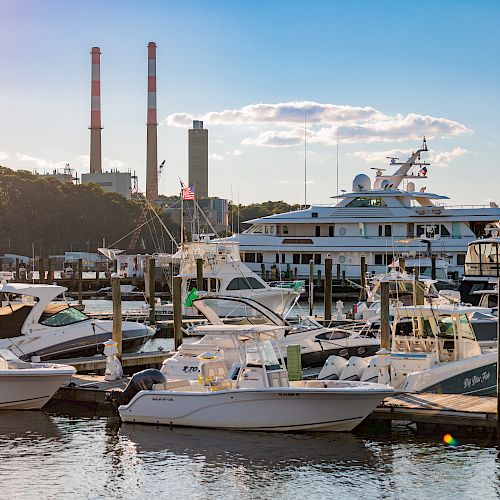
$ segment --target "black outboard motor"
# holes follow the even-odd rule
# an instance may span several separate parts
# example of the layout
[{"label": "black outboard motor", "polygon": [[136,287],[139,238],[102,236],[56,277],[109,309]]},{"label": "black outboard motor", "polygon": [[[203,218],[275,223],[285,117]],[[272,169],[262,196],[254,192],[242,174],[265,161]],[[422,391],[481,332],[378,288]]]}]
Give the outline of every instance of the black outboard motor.
[{"label": "black outboard motor", "polygon": [[135,395],[142,390],[151,390],[154,384],[164,383],[167,380],[164,374],[159,370],[151,368],[135,373],[132,377],[127,386],[123,391],[111,391],[106,394],[106,400],[110,402],[116,412],[119,406],[128,404]]}]

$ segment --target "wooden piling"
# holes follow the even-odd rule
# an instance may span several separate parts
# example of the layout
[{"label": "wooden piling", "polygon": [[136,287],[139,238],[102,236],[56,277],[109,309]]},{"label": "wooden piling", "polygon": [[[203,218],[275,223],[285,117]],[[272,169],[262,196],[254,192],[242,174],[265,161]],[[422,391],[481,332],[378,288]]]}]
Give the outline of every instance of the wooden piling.
[{"label": "wooden piling", "polygon": [[54,272],[52,258],[48,258],[47,261],[47,281],[50,285],[51,284],[54,282]]},{"label": "wooden piling", "polygon": [[341,274],[341,264],[338,263],[336,266],[336,274],[337,280],[340,280]]},{"label": "wooden piling", "polygon": [[77,281],[78,299],[78,303],[81,304],[83,303],[83,262],[81,258],[79,258],[77,264]]},{"label": "wooden piling", "polygon": [[150,324],[155,324],[156,320],[155,309],[155,277],[156,270],[155,265],[155,261],[154,257],[148,257],[147,262],[147,274],[148,278],[147,285],[147,291],[148,301],[150,309]]},{"label": "wooden piling", "polygon": [[325,258],[325,274],[324,297],[324,317],[325,321],[330,321],[332,312],[332,258]]},{"label": "wooden piling", "polygon": [[365,256],[361,256],[360,271],[361,275],[360,276],[360,281],[361,287],[360,291],[359,300],[363,302],[367,300],[366,281],[366,260]]},{"label": "wooden piling", "polygon": [[266,274],[265,265],[264,263],[261,263],[261,276],[264,281],[265,279]]},{"label": "wooden piling", "polygon": [[100,263],[101,262],[97,261],[95,263],[95,274],[96,272],[95,278],[97,282],[99,282],[100,276]]},{"label": "wooden piling", "polygon": [[385,349],[390,350],[391,346],[390,337],[389,307],[389,282],[385,281],[381,281],[380,290],[380,329],[381,349]]},{"label": "wooden piling", "polygon": [[15,265],[15,279],[16,281],[20,281],[20,263],[19,258],[16,258]]},{"label": "wooden piling", "polygon": [[314,291],[314,265],[313,260],[310,260],[309,265],[309,301],[308,299],[309,305],[309,314],[311,317],[313,313]]},{"label": "wooden piling", "polygon": [[432,280],[436,280],[436,256],[431,256],[431,278]]},{"label": "wooden piling", "polygon": [[113,317],[112,340],[117,343],[117,357],[121,362],[122,354],[122,316],[121,299],[120,278],[117,276],[113,276],[111,279],[112,295]]},{"label": "wooden piling", "polygon": [[197,258],[196,261],[196,265],[197,279],[196,277],[197,290],[202,291],[204,290],[203,268],[203,259],[201,258]]},{"label": "wooden piling", "polygon": [[39,277],[38,282],[41,284],[45,283],[45,272],[44,259],[41,257],[39,257],[38,262],[38,267]]},{"label": "wooden piling", "polygon": [[3,271],[3,259],[0,255],[0,271]]},{"label": "wooden piling", "polygon": [[182,324],[182,278],[176,275],[173,279],[173,289],[172,293],[173,297],[173,304],[174,326],[174,347],[176,351],[179,348],[183,341]]},{"label": "wooden piling", "polygon": [[137,279],[138,263],[138,259],[137,255],[134,255],[133,257],[132,272],[132,284],[133,286],[137,286]]}]

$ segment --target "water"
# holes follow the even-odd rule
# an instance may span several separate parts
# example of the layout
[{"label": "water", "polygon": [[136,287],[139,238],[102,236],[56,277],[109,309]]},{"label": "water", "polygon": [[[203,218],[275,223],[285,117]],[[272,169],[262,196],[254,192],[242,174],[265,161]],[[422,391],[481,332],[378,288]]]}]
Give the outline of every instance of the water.
[{"label": "water", "polygon": [[0,483],[3,491],[2,498],[16,499],[47,498],[55,499],[80,498],[218,498],[222,499],[243,498],[261,499],[268,498],[367,498],[421,499],[436,498],[496,498],[500,484],[500,463],[495,447],[471,443],[448,448],[440,439],[418,438],[408,430],[395,431],[391,438],[339,433],[283,434],[158,427],[133,424],[120,425],[118,419],[107,417],[79,417],[43,412],[17,412],[1,411],[0,416]]}]

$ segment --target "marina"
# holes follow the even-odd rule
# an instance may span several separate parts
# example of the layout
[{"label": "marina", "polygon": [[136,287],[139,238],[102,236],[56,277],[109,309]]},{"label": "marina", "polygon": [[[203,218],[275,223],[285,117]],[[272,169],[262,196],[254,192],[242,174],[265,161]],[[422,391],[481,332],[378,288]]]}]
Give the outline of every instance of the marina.
[{"label": "marina", "polygon": [[352,499],[455,500],[500,498],[500,201],[498,190],[498,65],[500,4],[486,0],[431,2],[298,0],[291,2],[168,1],[79,2],[18,0],[0,5],[4,77],[0,81],[0,483],[8,500],[123,499]]}]

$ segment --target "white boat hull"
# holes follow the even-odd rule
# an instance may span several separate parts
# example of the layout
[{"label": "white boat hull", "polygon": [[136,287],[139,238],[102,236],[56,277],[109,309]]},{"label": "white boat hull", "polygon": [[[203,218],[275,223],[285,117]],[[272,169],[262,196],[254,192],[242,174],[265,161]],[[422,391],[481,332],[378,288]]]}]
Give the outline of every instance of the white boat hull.
[{"label": "white boat hull", "polygon": [[0,409],[23,410],[34,410],[41,409],[52,397],[55,393],[64,383],[68,382],[70,378],[76,371],[73,367],[58,365],[62,368],[33,368],[14,370],[0,370]]},{"label": "white boat hull", "polygon": [[379,389],[354,388],[348,385],[343,389],[308,388],[300,387],[284,387],[278,388],[225,390],[212,392],[140,391],[127,405],[118,407],[122,421],[127,422],[241,430],[268,431],[350,431],[363,421],[384,398],[392,394],[392,390],[380,384]]}]

